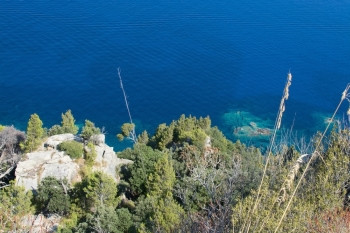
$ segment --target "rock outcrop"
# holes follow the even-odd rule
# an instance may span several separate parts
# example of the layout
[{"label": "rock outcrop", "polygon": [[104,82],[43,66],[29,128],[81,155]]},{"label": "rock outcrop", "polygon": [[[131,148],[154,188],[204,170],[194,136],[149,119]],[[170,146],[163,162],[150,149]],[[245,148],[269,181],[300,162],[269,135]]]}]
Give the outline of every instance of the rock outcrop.
[{"label": "rock outcrop", "polygon": [[15,173],[16,177],[16,181],[18,185],[24,186],[26,190],[36,190],[38,185],[42,179],[49,176],[53,176],[60,180],[65,178],[72,183],[74,181],[78,181],[81,179],[79,175],[79,166],[67,155],[62,152],[52,149],[53,150],[42,151],[38,151],[26,154],[26,158],[18,163]]},{"label": "rock outcrop", "polygon": [[[57,149],[57,145],[65,141],[76,140],[74,141],[82,142],[81,138],[77,137],[72,134],[62,134],[50,137],[45,141],[41,148],[34,152],[26,154],[22,160],[18,163],[15,174],[17,184],[25,187],[26,190],[36,190],[42,179],[49,176],[52,176],[58,179],[62,179],[66,178],[70,184],[80,181],[82,178],[80,174],[80,170],[84,163],[83,159],[72,160],[65,152],[59,151]],[[118,175],[116,171],[116,166],[131,162],[131,161],[118,158],[113,149],[104,143],[104,136],[97,135],[95,138],[98,143],[95,147],[97,154],[92,170],[95,171],[101,171],[109,175],[118,181]]]},{"label": "rock outcrop", "polygon": [[25,226],[26,231],[22,231],[24,232],[37,233],[50,233],[57,232],[57,231],[61,218],[59,215],[53,215],[45,217],[42,213],[38,215],[31,215],[23,217],[21,222],[22,226]]},{"label": "rock outcrop", "polygon": [[52,136],[48,138],[44,144],[44,147],[49,148],[56,149],[58,144],[59,144],[65,141],[70,141],[74,140],[80,142],[82,142],[82,139],[79,137],[69,133],[65,133],[67,134],[61,134]]}]

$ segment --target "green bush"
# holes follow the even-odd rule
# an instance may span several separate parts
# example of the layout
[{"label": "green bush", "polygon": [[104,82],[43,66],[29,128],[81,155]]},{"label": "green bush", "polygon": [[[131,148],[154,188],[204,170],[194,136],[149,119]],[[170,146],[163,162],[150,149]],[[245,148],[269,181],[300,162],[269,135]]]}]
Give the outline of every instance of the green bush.
[{"label": "green bush", "polygon": [[96,152],[94,144],[91,142],[90,141],[87,145],[88,148],[85,153],[85,157],[86,163],[88,166],[92,166],[94,163],[97,156],[97,152]]},{"label": "green bush", "polygon": [[59,125],[53,125],[48,131],[48,136],[58,135],[59,134],[63,134],[63,130],[61,126]]},{"label": "green bush", "polygon": [[37,194],[35,200],[38,210],[46,213],[51,214],[55,213],[61,215],[65,215],[69,213],[71,203],[69,197],[68,192],[69,186],[66,180],[59,180],[54,177],[45,177],[38,186]]},{"label": "green bush", "polygon": [[92,135],[100,134],[101,132],[101,130],[97,127],[96,127],[94,123],[88,120],[85,120],[85,124],[83,128],[80,136],[85,140],[89,140],[90,139]]},{"label": "green bush", "polygon": [[58,149],[62,151],[65,151],[72,159],[76,159],[81,157],[83,154],[83,146],[81,143],[74,141],[66,141],[64,142],[63,142],[58,145]]}]

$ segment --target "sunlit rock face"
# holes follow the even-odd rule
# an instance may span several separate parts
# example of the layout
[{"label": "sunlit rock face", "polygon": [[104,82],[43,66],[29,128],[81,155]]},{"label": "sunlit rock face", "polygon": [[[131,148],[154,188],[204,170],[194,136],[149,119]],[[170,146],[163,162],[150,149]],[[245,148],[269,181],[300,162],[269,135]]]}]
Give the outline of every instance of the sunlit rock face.
[{"label": "sunlit rock face", "polygon": [[[74,140],[83,143],[82,139],[72,134],[63,134],[59,135],[55,135],[48,138],[38,150],[27,154],[24,157],[18,164],[15,172],[17,184],[25,187],[26,190],[36,190],[40,181],[46,177],[52,176],[58,179],[67,179],[70,184],[80,181],[82,179],[80,171],[84,163],[83,155],[78,159],[71,159],[65,152],[57,150],[57,145],[65,141],[69,141]],[[116,171],[116,167],[121,164],[129,163],[131,161],[118,158],[112,147],[110,147],[104,143],[104,136],[98,135],[94,138],[97,143],[95,148],[97,155],[95,162],[92,167],[92,171],[101,171],[109,175],[118,182],[119,177]]]}]

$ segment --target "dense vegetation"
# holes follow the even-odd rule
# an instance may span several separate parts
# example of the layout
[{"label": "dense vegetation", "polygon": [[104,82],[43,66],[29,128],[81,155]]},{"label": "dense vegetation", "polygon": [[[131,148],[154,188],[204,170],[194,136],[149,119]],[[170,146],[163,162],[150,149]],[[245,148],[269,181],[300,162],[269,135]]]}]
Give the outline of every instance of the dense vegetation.
[{"label": "dense vegetation", "polygon": [[[88,168],[82,180],[70,186],[66,180],[58,180],[52,177],[43,179],[34,195],[8,181],[14,178],[8,173],[1,177],[2,185],[0,192],[0,229],[17,230],[21,229],[21,218],[30,213],[55,214],[63,216],[58,232],[233,232],[273,232],[302,171],[306,160],[311,156],[300,154],[312,151],[312,147],[319,142],[320,136],[316,135],[307,151],[298,151],[295,146],[282,142],[275,146],[259,196],[260,202],[256,202],[257,192],[264,169],[264,158],[259,149],[227,140],[217,127],[212,127],[209,117],[201,118],[182,116],[168,125],[160,124],[153,135],[144,132],[138,136],[133,147],[117,153],[118,157],[132,160],[133,163],[116,168],[121,176],[118,183],[103,172],[93,172]],[[340,232],[349,227],[348,200],[350,141],[349,129],[335,124],[332,132],[317,151],[318,155],[312,162],[306,176],[296,194],[290,209],[279,228],[279,232],[328,232],[335,229]],[[0,127],[0,142],[7,140],[0,148],[1,173],[17,163],[24,151],[33,151],[39,146],[44,136],[60,133],[78,133],[72,113],[68,111],[62,117],[62,126],[56,125],[45,133],[38,115],[34,114],[29,121],[26,135],[12,127]],[[80,135],[84,140],[85,150],[72,141],[59,146],[74,158],[84,157],[87,166],[91,168],[96,157],[92,136],[101,132],[92,122],[87,120]],[[135,127],[132,123],[122,126],[122,133],[118,135],[119,139],[124,140]],[[13,156],[17,158],[10,161]],[[251,210],[254,205],[256,210]]]}]

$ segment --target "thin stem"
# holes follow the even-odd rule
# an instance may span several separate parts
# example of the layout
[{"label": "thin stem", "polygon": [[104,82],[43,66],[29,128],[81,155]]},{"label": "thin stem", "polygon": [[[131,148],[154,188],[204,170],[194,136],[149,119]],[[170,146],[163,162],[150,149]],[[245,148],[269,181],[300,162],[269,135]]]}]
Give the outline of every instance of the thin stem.
[{"label": "thin stem", "polygon": [[316,146],[314,151],[303,172],[293,192],[283,213],[282,217],[281,217],[277,226],[274,232],[275,233],[277,232],[284,218],[297,191],[301,183],[301,182],[305,176],[306,172],[307,172],[310,165],[312,161],[317,154],[319,146],[321,145],[322,141],[330,126],[333,121],[335,116],[341,105],[344,100],[348,98],[348,92],[350,88],[350,84],[347,84],[347,86],[343,93],[340,101],[329,122],[320,139]]},{"label": "thin stem", "polygon": [[[265,164],[264,169],[264,170],[258,190],[254,206],[253,207],[249,212],[247,221],[249,222],[247,227],[247,231],[245,232],[249,232],[250,224],[250,216],[252,216],[257,208],[259,204],[261,198],[260,196],[261,190],[266,174],[268,165],[272,151],[273,145],[274,145],[277,132],[280,127],[282,119],[283,113],[285,110],[285,100],[287,100],[289,95],[289,86],[291,85],[292,77],[291,73],[289,72],[287,76],[287,82],[286,82],[282,97],[277,115],[274,126],[274,132],[272,137],[270,141],[268,153]],[[246,221],[243,225],[243,231],[244,231],[246,223]]]},{"label": "thin stem", "polygon": [[134,127],[132,131],[130,133],[130,138],[135,144],[137,141],[137,139],[135,130],[135,125],[133,123],[131,114],[128,103],[126,93],[124,89],[121,75],[121,70],[118,66],[118,76],[120,81],[120,85],[122,90],[125,102],[125,103],[129,117],[130,121],[131,124],[134,125]]},{"label": "thin stem", "polygon": [[123,86],[121,74],[121,70],[118,66],[118,76],[120,81],[120,85],[124,96],[125,103],[128,113],[131,125],[132,124],[133,124],[132,118],[131,115],[129,108],[129,107],[126,94]]}]

